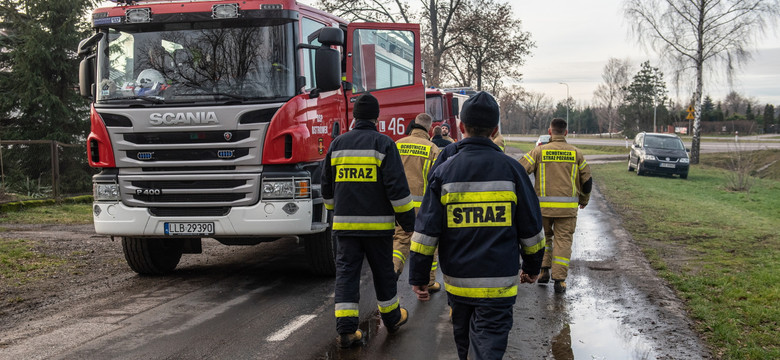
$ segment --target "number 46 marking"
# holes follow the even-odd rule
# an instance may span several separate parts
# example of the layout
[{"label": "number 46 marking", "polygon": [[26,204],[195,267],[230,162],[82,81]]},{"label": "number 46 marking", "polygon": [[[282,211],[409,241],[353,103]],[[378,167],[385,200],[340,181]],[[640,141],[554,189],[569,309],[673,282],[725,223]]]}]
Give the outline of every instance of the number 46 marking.
[{"label": "number 46 marking", "polygon": [[[392,118],[389,123],[389,127],[385,128],[385,121],[379,121],[378,126],[378,130],[383,133],[388,132],[395,135],[402,135],[406,133],[406,128],[404,123],[405,119],[400,117],[398,118]],[[349,130],[353,129],[355,125],[355,118],[350,122]]]}]

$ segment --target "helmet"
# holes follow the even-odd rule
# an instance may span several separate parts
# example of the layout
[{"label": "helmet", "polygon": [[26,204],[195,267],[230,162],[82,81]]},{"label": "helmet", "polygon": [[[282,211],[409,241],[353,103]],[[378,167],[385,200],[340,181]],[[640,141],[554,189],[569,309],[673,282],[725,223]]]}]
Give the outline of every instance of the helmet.
[{"label": "helmet", "polygon": [[164,78],[162,74],[158,71],[153,69],[144,69],[138,76],[136,82],[136,87],[147,88],[151,88],[157,85],[154,84],[164,84]]}]

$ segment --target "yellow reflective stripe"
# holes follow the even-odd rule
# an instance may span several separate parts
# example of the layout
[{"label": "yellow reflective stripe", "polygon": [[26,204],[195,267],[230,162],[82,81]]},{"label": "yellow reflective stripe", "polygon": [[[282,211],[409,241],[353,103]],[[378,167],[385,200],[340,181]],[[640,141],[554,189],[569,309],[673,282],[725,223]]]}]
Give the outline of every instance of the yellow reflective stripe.
[{"label": "yellow reflective stripe", "polygon": [[546,240],[544,237],[540,242],[534,245],[522,248],[524,253],[528,255],[534,254],[541,250],[546,248]]},{"label": "yellow reflective stripe", "polygon": [[413,207],[417,208],[421,207],[421,202],[419,201],[414,201],[413,202],[412,201]]},{"label": "yellow reflective stripe", "polygon": [[438,262],[433,261],[435,262],[432,263],[431,270],[433,271],[437,270],[438,266]]},{"label": "yellow reflective stripe", "polygon": [[398,213],[402,213],[413,209],[414,207],[414,203],[410,200],[406,204],[398,206],[393,206],[395,212]]},{"label": "yellow reflective stripe", "polygon": [[583,160],[582,164],[580,164],[578,169],[581,171],[588,165],[586,160]]},{"label": "yellow reflective stripe", "polygon": [[393,252],[393,256],[397,258],[403,263],[405,263],[406,259],[406,258],[403,253],[399,250],[394,250]]},{"label": "yellow reflective stripe", "polygon": [[378,308],[381,313],[388,313],[394,310],[400,306],[400,302],[397,296],[392,299],[388,301],[378,303]]},{"label": "yellow reflective stripe", "polygon": [[366,157],[348,156],[346,157],[337,157],[331,158],[331,165],[333,166],[350,164],[353,165],[364,165],[368,164],[373,165],[380,166],[383,161],[374,157]]},{"label": "yellow reflective stripe", "polygon": [[502,152],[505,152],[505,147],[501,146],[498,147],[500,148]]},{"label": "yellow reflective stripe", "polygon": [[332,229],[335,230],[392,230],[396,227],[394,223],[338,223],[334,222]]},{"label": "yellow reflective stripe", "polygon": [[436,246],[432,246],[424,245],[420,243],[413,241],[412,240],[410,247],[410,251],[413,251],[423,255],[431,256],[435,254]]},{"label": "yellow reflective stripe", "polygon": [[335,306],[335,317],[359,317],[359,304],[355,303],[337,303]]},{"label": "yellow reflective stripe", "polygon": [[395,227],[395,217],[391,215],[389,216],[334,216],[333,221],[333,230],[393,230]]},{"label": "yellow reflective stripe", "polygon": [[479,202],[491,202],[510,201],[516,204],[517,200],[517,196],[515,192],[511,191],[485,191],[483,192],[453,192],[445,194],[441,196],[441,204],[446,205],[452,203]]},{"label": "yellow reflective stripe", "polygon": [[511,297],[517,295],[517,284],[509,287],[489,288],[468,288],[458,287],[445,282],[446,291],[451,294],[464,297],[477,298],[494,298]]},{"label": "yellow reflective stripe", "polygon": [[570,180],[572,185],[572,197],[577,196],[576,178],[577,176],[577,168],[576,164],[573,164],[571,170],[571,176]]},{"label": "yellow reflective stripe", "polygon": [[540,163],[539,167],[540,181],[540,196],[546,196],[546,176],[545,171],[546,173],[546,168],[544,163]]},{"label": "yellow reflective stripe", "polygon": [[324,200],[323,198],[324,205],[327,210],[333,210],[335,202],[333,198],[327,199],[326,197]]},{"label": "yellow reflective stripe", "polygon": [[553,263],[559,264],[568,267],[569,265],[569,260],[571,259],[555,256],[554,255]]},{"label": "yellow reflective stripe", "polygon": [[529,153],[526,153],[524,157],[531,165],[535,164],[535,160],[531,157]]},{"label": "yellow reflective stripe", "polygon": [[577,208],[578,204],[577,202],[572,203],[550,202],[540,202],[540,207],[545,208]]}]

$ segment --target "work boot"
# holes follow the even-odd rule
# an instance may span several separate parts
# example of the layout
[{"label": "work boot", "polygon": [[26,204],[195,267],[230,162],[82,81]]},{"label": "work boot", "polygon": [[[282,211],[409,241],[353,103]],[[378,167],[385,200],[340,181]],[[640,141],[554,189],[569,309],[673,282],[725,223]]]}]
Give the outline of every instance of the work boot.
[{"label": "work boot", "polygon": [[434,281],[433,283],[428,285],[428,292],[431,293],[437,292],[441,290],[441,284],[438,282]]},{"label": "work boot", "polygon": [[407,309],[403,308],[400,308],[401,318],[395,325],[391,326],[386,326],[389,333],[394,333],[403,325],[408,321],[408,313]]},{"label": "work boot", "polygon": [[555,293],[565,293],[566,291],[566,284],[564,280],[556,280],[555,279],[554,288]]},{"label": "work boot", "polygon": [[537,282],[537,283],[541,284],[545,284],[549,282],[550,278],[550,268],[546,268],[542,267]]},{"label": "work boot", "polygon": [[355,346],[363,346],[363,336],[361,330],[358,330],[353,333],[349,334],[340,334],[339,339],[339,346],[342,348],[349,348]]}]

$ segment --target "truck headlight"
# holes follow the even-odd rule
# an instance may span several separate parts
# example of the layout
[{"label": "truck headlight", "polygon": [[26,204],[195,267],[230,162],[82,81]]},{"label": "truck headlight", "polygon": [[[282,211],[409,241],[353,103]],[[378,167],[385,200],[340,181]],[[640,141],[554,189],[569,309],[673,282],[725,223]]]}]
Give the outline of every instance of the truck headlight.
[{"label": "truck headlight", "polygon": [[657,160],[655,156],[653,155],[643,155],[643,160]]},{"label": "truck headlight", "polygon": [[680,157],[679,162],[682,163],[688,164],[689,162],[689,158],[685,157],[687,158],[681,158]]},{"label": "truck headlight", "polygon": [[120,200],[120,193],[118,184],[108,183],[94,183],[93,186],[93,195],[95,201],[115,201]]},{"label": "truck headlight", "polygon": [[261,195],[263,199],[292,199],[309,198],[311,194],[310,187],[310,179],[270,179],[263,181],[262,189],[262,193]]}]

